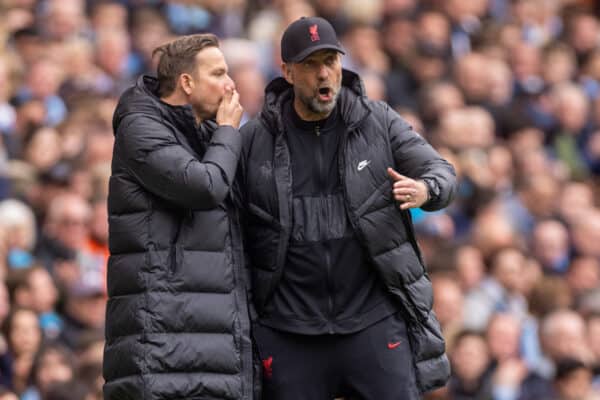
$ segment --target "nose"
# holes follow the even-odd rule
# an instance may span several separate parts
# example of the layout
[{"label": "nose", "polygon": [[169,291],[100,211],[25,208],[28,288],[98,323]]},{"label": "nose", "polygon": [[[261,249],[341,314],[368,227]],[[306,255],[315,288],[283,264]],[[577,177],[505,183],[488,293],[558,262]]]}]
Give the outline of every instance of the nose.
[{"label": "nose", "polygon": [[328,77],[329,71],[328,67],[324,64],[319,65],[318,74],[319,79],[325,79]]}]

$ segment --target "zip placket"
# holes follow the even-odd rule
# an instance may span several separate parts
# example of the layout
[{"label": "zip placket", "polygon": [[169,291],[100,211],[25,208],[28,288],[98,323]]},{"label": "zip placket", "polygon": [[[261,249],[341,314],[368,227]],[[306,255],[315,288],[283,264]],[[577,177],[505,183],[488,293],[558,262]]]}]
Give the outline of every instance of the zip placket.
[{"label": "zip placket", "polygon": [[[334,331],[333,326],[331,322],[334,317],[334,305],[333,294],[334,288],[331,276],[331,250],[328,242],[323,243],[324,257],[324,261],[326,273],[327,299],[328,304],[327,313],[327,328],[329,333],[333,335]],[[320,140],[321,132],[318,123],[315,127],[315,134],[318,138],[317,164],[319,185],[321,196],[325,193],[326,176],[329,172],[325,170],[324,151],[322,140]],[[327,218],[326,209],[322,209],[321,219],[323,224],[327,224]]]}]

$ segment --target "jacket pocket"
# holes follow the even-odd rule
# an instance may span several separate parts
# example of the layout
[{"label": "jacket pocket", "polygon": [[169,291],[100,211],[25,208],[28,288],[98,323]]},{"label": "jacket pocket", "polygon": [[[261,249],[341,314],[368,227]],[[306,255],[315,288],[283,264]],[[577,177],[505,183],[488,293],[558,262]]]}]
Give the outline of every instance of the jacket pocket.
[{"label": "jacket pocket", "polygon": [[168,260],[169,272],[172,275],[176,274],[179,269],[179,265],[183,262],[182,257],[181,246],[177,244],[172,244],[169,250]]},{"label": "jacket pocket", "polygon": [[244,243],[248,256],[248,263],[251,274],[253,301],[256,311],[260,314],[267,300],[274,290],[276,280],[278,265],[279,246],[282,233],[281,225],[277,219],[256,205],[250,203],[246,208],[247,212],[245,216],[244,227]]},{"label": "jacket pocket", "polygon": [[186,213],[180,216],[177,229],[171,243],[169,250],[168,262],[170,275],[174,275],[178,270],[183,261],[182,240],[190,231],[189,227],[191,226],[193,215],[189,209]]},{"label": "jacket pocket", "polygon": [[279,221],[271,215],[258,206],[252,203],[248,204],[249,217],[252,219],[257,219],[262,222],[266,224],[278,227],[280,226]]},{"label": "jacket pocket", "polygon": [[251,267],[269,271],[274,271],[277,266],[277,255],[279,240],[281,233],[281,227],[278,220],[254,204],[249,204],[245,224],[245,245],[249,254]]}]

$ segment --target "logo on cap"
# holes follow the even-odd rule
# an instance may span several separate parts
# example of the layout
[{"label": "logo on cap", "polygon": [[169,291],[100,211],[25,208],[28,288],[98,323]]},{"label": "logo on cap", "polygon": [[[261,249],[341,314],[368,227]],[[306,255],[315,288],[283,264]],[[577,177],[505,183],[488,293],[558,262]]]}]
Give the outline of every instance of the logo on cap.
[{"label": "logo on cap", "polygon": [[318,26],[319,25],[315,24],[309,27],[309,29],[310,37],[312,42],[319,41],[320,39],[318,31]]}]

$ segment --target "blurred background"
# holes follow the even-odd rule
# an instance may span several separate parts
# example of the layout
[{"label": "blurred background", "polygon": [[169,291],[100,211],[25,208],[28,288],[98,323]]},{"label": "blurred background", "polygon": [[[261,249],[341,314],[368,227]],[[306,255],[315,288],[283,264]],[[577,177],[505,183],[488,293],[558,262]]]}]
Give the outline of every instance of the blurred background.
[{"label": "blurred background", "polygon": [[460,184],[457,199],[446,211],[432,213],[412,210],[434,288],[435,310],[441,322],[454,372],[448,386],[428,395],[426,399],[561,400],[592,400],[600,395],[600,2],[578,0],[144,0],[0,0],[0,389],[0,400],[100,400],[107,253],[107,189],[113,141],[111,118],[118,96],[140,74],[153,72],[152,49],[178,35],[211,31],[219,36],[245,111],[244,121],[259,113],[265,84],[280,73],[279,38],[286,25],[301,16],[319,15],[333,23],[347,52],[343,65],[361,74],[370,98],[387,101],[456,167]]}]

